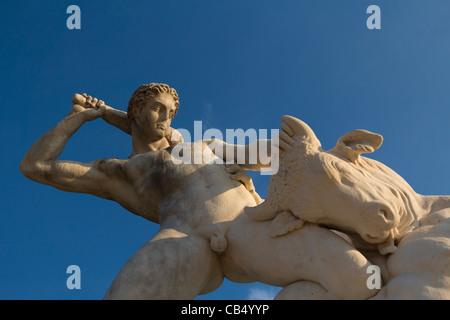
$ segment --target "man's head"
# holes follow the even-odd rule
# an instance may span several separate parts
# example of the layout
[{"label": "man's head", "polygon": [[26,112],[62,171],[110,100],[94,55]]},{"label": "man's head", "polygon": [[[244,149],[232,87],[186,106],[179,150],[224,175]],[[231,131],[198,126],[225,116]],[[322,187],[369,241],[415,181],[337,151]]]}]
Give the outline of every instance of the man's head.
[{"label": "man's head", "polygon": [[172,119],[176,114],[179,107],[179,98],[177,92],[166,84],[153,83],[149,84],[145,84],[136,89],[130,99],[127,112],[130,125],[138,128],[142,132],[146,132],[154,138],[163,138],[169,129]]}]

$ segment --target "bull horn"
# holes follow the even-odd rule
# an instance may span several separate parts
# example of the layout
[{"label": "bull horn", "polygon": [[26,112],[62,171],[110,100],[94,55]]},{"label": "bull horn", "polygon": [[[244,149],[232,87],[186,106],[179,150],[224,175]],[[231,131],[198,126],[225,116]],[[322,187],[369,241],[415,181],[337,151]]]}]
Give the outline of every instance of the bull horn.
[{"label": "bull horn", "polygon": [[245,207],[244,210],[247,215],[253,220],[258,221],[264,221],[273,219],[276,215],[277,213],[276,209],[271,206],[267,200],[254,207]]},{"label": "bull horn", "polygon": [[281,119],[283,123],[284,123],[290,127],[294,133],[294,136],[307,136],[316,141],[319,142],[319,141],[312,129],[304,122],[294,117],[286,115],[283,115]]}]

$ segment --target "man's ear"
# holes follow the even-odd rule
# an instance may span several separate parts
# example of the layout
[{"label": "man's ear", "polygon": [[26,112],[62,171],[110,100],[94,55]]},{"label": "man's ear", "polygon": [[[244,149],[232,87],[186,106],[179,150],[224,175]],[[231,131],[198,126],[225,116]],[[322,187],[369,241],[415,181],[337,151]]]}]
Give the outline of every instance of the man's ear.
[{"label": "man's ear", "polygon": [[331,151],[339,154],[343,156],[352,162],[356,161],[361,153],[369,153],[373,152],[380,147],[383,141],[383,137],[381,135],[367,131],[367,130],[358,129],[350,132],[342,136],[338,141],[335,147]]}]

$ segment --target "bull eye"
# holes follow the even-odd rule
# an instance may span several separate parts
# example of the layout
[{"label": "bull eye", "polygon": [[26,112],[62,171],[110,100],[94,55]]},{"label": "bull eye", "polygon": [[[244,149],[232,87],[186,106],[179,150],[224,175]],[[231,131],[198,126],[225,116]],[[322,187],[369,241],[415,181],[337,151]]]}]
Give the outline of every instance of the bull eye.
[{"label": "bull eye", "polygon": [[349,171],[348,165],[345,163],[340,162],[336,162],[334,165],[335,168],[340,177],[344,178],[345,177],[348,175]]}]

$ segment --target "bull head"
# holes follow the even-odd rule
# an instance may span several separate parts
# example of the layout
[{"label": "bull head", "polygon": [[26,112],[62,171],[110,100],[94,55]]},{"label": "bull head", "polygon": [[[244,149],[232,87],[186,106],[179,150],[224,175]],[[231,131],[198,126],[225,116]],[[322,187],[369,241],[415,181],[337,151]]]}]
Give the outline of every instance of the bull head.
[{"label": "bull head", "polygon": [[[267,199],[256,207],[246,207],[245,210],[246,214],[255,221],[264,221],[272,219],[277,215],[279,210],[282,210],[279,205],[279,201],[281,200],[281,195],[277,192],[279,188],[277,188],[278,184],[284,180],[289,173],[286,163],[290,160],[289,154],[282,154],[280,160],[280,168],[276,175],[272,175],[269,181],[269,187]],[[315,152],[321,149],[321,145],[313,131],[306,123],[296,118],[286,115],[282,117],[282,122],[292,129],[294,133],[292,137],[297,142],[300,147],[304,146],[305,148],[309,147],[309,152]]]},{"label": "bull head", "polygon": [[[304,221],[326,225],[334,228],[359,234],[367,242],[381,244],[380,252],[387,253],[395,250],[393,239],[398,233],[396,227],[400,221],[398,212],[402,210],[395,201],[388,201],[394,190],[379,179],[371,176],[370,168],[366,170],[367,166],[372,166],[371,159],[361,158],[360,154],[373,152],[381,146],[383,140],[381,135],[364,130],[354,130],[342,136],[334,148],[328,151],[323,150],[319,141],[310,127],[301,120],[288,116],[282,116],[283,126],[288,126],[293,132],[292,138],[296,142],[292,150],[281,155],[279,171],[270,178],[267,199],[261,204],[255,207],[246,207],[245,212],[252,220],[261,221],[274,219],[271,229],[271,236],[281,235],[302,226]],[[394,179],[390,175],[387,179]]]}]

